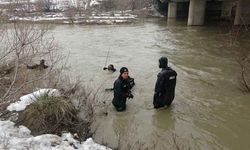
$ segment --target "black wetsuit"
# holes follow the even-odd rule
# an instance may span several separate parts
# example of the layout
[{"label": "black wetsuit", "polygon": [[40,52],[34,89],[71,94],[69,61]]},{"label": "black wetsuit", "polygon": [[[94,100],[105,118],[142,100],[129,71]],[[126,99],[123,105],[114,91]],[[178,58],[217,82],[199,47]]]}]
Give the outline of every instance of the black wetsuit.
[{"label": "black wetsuit", "polygon": [[131,78],[130,76],[128,77],[129,83],[129,89],[132,89],[135,85],[134,78]]},{"label": "black wetsuit", "polygon": [[115,70],[117,69],[113,68],[104,67],[103,70],[107,70],[113,72],[117,71]]},{"label": "black wetsuit", "polygon": [[117,80],[114,83],[114,88],[113,86],[114,93],[114,97],[112,103],[115,107],[117,111],[124,111],[126,108],[126,102],[127,98],[131,98],[133,97],[130,90],[132,87],[130,86],[129,79],[123,79],[120,75]]},{"label": "black wetsuit", "polygon": [[172,102],[175,96],[175,92],[176,80],[177,74],[174,70],[169,67],[165,67],[167,68],[162,68],[162,71],[157,75],[157,79],[155,87],[154,100],[153,99],[154,108],[158,108],[163,107],[166,105],[169,106]]}]

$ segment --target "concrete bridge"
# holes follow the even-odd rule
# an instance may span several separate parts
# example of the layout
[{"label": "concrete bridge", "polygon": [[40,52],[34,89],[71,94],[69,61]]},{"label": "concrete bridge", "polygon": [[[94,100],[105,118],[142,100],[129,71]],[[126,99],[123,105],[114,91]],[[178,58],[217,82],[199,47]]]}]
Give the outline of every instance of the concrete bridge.
[{"label": "concrete bridge", "polygon": [[[220,17],[223,19],[234,19],[234,25],[249,24],[250,24],[250,0],[160,0],[160,1],[164,2],[162,1],[168,2],[168,18],[176,18],[178,14],[177,13],[181,10],[187,9],[188,23],[186,24],[191,25],[203,25],[205,20],[205,16],[206,10],[216,8],[214,9],[220,10]],[[220,5],[215,5],[211,6],[212,3],[218,4]],[[184,2],[187,8],[183,7]],[[182,7],[178,7],[178,5],[182,5]]]}]

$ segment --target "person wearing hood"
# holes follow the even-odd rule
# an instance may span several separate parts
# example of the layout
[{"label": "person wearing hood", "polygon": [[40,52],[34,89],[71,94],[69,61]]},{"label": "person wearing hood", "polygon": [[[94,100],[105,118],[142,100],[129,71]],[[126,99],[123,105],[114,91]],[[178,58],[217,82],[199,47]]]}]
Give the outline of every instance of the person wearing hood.
[{"label": "person wearing hood", "polygon": [[111,72],[115,72],[117,70],[115,69],[113,64],[109,64],[108,67],[104,67],[103,70],[107,70]]},{"label": "person wearing hood", "polygon": [[159,60],[159,68],[162,68],[161,72],[157,75],[157,80],[155,86],[155,91],[153,99],[153,104],[155,109],[166,106],[170,106],[175,96],[175,90],[177,74],[176,71],[169,67],[168,66],[168,59],[165,57],[161,57]]},{"label": "person wearing hood", "polygon": [[114,83],[114,88],[113,86],[114,93],[114,97],[112,101],[112,103],[116,109],[118,111],[122,111],[126,110],[126,102],[127,98],[133,98],[133,95],[131,93],[131,88],[129,78],[129,72],[127,68],[126,67],[122,67],[120,70],[120,74],[118,78]]},{"label": "person wearing hood", "polygon": [[27,65],[25,66],[29,69],[38,69],[42,70],[48,68],[48,67],[49,66],[45,65],[45,61],[43,58],[41,61],[40,59],[40,64],[36,64],[31,66]]}]

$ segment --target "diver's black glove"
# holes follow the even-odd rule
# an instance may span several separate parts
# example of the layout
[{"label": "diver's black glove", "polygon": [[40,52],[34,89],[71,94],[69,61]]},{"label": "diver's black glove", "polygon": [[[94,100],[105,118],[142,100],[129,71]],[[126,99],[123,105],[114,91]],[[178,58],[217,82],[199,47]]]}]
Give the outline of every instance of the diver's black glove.
[{"label": "diver's black glove", "polygon": [[128,98],[131,99],[129,98],[133,99],[134,98],[133,94],[129,93]]},{"label": "diver's black glove", "polygon": [[132,89],[135,84],[134,79],[135,78],[129,78],[129,88]]}]

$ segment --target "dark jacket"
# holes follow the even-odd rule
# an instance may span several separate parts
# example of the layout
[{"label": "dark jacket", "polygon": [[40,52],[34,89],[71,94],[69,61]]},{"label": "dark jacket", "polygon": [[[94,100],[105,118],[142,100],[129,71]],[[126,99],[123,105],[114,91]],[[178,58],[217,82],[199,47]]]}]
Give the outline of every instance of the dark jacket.
[{"label": "dark jacket", "polygon": [[172,102],[175,96],[175,92],[176,80],[177,74],[174,70],[169,67],[165,68],[163,68],[161,72],[157,75],[157,79],[155,87],[155,91],[153,103],[155,108],[157,108],[165,106],[165,105],[169,106]]},{"label": "dark jacket", "polygon": [[129,82],[128,80],[129,84],[129,89],[132,89],[135,85],[134,78],[132,78],[129,76],[128,78]]},{"label": "dark jacket", "polygon": [[31,66],[27,65],[28,70],[29,69],[40,69],[40,70],[48,68],[48,66],[44,64],[36,64]]},{"label": "dark jacket", "polygon": [[129,82],[128,78],[127,80],[123,79],[120,75],[117,80],[114,83],[114,88],[113,86],[114,92],[114,97],[112,102],[115,107],[117,110],[118,111],[122,111],[126,109],[126,100],[130,95],[131,94]]}]

